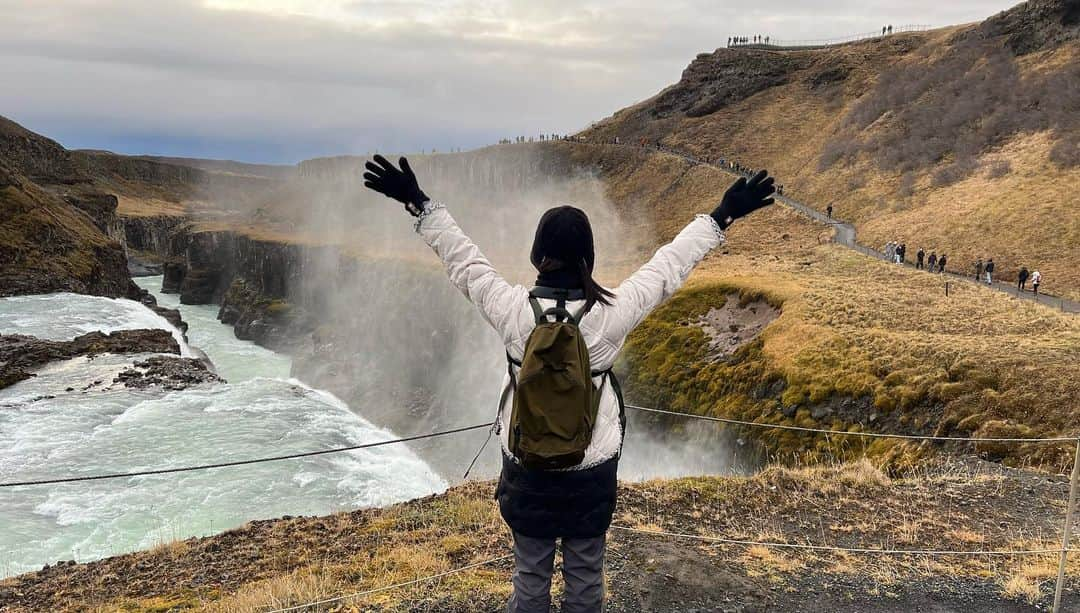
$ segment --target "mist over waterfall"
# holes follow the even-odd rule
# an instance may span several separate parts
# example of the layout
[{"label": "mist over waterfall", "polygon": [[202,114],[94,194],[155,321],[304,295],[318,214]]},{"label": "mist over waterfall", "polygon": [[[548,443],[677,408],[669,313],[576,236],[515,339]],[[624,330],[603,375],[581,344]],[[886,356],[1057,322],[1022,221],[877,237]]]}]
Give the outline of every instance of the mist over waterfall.
[{"label": "mist over waterfall", "polygon": [[[313,159],[300,165],[300,178],[267,200],[259,213],[287,221],[315,245],[283,293],[316,317],[312,348],[296,356],[293,376],[339,395],[360,415],[405,436],[493,420],[507,363],[502,343],[471,304],[449,283],[438,259],[413,231],[414,219],[398,204],[362,187],[363,157]],[[527,258],[538,219],[550,207],[570,203],[588,212],[596,237],[596,277],[612,289],[651,255],[652,238],[642,230],[641,212],[613,206],[595,169],[582,168],[550,147],[502,146],[469,153],[409,157],[423,189],[434,200],[444,203],[463,228],[509,282],[532,287],[536,276]],[[715,424],[644,421],[632,413],[621,473],[624,479],[738,471],[753,463]],[[487,435],[482,431],[413,444],[423,457],[450,482],[458,480]],[[487,447],[475,476],[491,477],[497,472],[498,444],[493,440]]]}]

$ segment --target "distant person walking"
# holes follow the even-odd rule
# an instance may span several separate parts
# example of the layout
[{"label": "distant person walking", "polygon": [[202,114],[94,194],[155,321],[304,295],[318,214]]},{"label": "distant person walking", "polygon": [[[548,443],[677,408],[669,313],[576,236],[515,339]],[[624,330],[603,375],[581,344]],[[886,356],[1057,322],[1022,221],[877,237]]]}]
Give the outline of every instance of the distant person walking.
[{"label": "distant person walking", "polygon": [[924,269],[925,251],[920,247],[916,254],[916,269],[920,270]]},{"label": "distant person walking", "polygon": [[992,285],[993,281],[992,275],[995,267],[994,263],[993,258],[989,258],[986,264],[985,269],[985,280],[988,285]]},{"label": "distant person walking", "polygon": [[898,249],[897,262],[903,266],[906,262],[906,243],[901,243]]},{"label": "distant person walking", "polygon": [[832,219],[833,211],[833,205],[830,203],[827,207],[826,211],[829,219]]},{"label": "distant person walking", "polygon": [[984,269],[984,263],[981,257],[980,257],[975,264],[975,270],[974,277],[976,281],[981,281]]},{"label": "distant person walking", "polygon": [[1017,287],[1019,292],[1023,292],[1025,290],[1025,286],[1030,274],[1026,267],[1022,267],[1018,274],[1018,283]]},{"label": "distant person walking", "polygon": [[890,36],[893,32],[893,27],[892,25],[888,25],[888,33]]},{"label": "distant person walking", "polygon": [[882,36],[884,36],[886,35],[887,27],[888,26],[883,26],[882,29]]},{"label": "distant person walking", "polygon": [[936,267],[938,259],[935,251],[931,251],[931,252],[928,258],[928,270],[931,272],[935,272]]},{"label": "distant person walking", "polygon": [[1032,289],[1033,293],[1036,298],[1038,297],[1039,289],[1041,282],[1041,275],[1040,271],[1036,270],[1031,275]]},{"label": "distant person walking", "polygon": [[938,260],[938,273],[944,273],[946,270],[947,258],[947,254],[943,253]]}]

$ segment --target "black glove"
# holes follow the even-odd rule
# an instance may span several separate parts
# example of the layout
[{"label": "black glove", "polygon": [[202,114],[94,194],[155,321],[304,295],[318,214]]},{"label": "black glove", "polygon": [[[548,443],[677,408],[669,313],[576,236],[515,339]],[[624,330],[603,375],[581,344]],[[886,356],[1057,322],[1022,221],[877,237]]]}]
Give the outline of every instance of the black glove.
[{"label": "black glove", "polygon": [[406,158],[402,156],[399,161],[401,169],[396,168],[381,155],[375,154],[373,162],[366,162],[365,167],[367,171],[363,175],[365,186],[386,196],[404,203],[408,212],[414,216],[419,216],[429,199],[427,195],[420,189],[416,178]]},{"label": "black glove", "polygon": [[739,179],[727,190],[720,205],[710,214],[722,229],[726,229],[734,221],[760,208],[773,204],[774,200],[771,196],[775,191],[774,178],[769,177],[766,170],[761,170],[748,181],[745,177]]}]

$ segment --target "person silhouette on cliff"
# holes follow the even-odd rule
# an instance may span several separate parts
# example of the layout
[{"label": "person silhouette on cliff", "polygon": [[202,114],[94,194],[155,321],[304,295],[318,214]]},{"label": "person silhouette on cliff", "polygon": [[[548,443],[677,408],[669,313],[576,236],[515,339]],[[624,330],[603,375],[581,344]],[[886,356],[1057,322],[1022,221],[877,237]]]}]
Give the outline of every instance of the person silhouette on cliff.
[{"label": "person silhouette on cliff", "polygon": [[[562,540],[564,581],[563,612],[601,612],[604,595],[603,563],[607,533],[616,504],[618,463],[624,438],[625,419],[618,384],[610,370],[628,335],[643,319],[683,284],[695,265],[725,240],[725,230],[738,219],[773,203],[774,181],[764,169],[749,179],[740,177],[726,192],[711,214],[700,214],[646,263],[613,291],[602,287],[593,277],[595,254],[592,228],[585,212],[569,205],[552,208],[540,217],[529,259],[538,272],[534,289],[508,283],[462,230],[444,204],[426,196],[406,158],[401,157],[398,168],[378,154],[365,165],[364,186],[399,202],[416,218],[415,230],[443,262],[451,281],[477,308],[503,341],[508,363],[493,432],[501,442],[502,468],[496,495],[501,514],[513,533],[515,566],[508,613],[548,612],[556,542]],[[599,399],[590,439],[579,462],[561,470],[547,470],[529,465],[530,454],[521,452],[521,423],[515,421],[520,399],[511,386],[525,386],[518,374],[534,331],[549,313],[574,324],[586,347],[593,388]]]}]

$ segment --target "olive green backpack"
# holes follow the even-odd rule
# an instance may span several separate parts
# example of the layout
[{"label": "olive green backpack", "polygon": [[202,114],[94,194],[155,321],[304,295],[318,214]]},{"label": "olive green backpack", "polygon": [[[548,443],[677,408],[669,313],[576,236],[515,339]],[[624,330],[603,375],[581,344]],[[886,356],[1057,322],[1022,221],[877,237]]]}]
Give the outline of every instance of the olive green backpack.
[{"label": "olive green backpack", "polygon": [[[591,441],[602,391],[593,384],[592,376],[610,373],[593,373],[585,340],[577,324],[586,309],[571,314],[566,308],[565,291],[549,294],[538,288],[530,293],[529,299],[537,324],[526,341],[523,358],[519,363],[508,355],[511,384],[507,389],[513,393],[509,440],[510,451],[526,468],[549,470],[568,468],[580,464]],[[557,305],[545,311],[537,300],[537,296],[557,298]],[[519,366],[516,376],[513,368]]]}]

